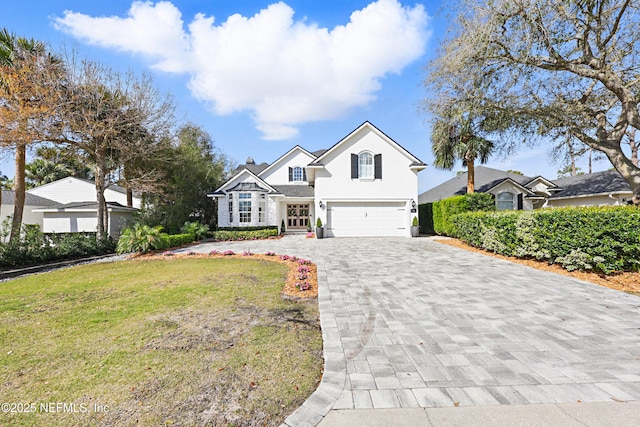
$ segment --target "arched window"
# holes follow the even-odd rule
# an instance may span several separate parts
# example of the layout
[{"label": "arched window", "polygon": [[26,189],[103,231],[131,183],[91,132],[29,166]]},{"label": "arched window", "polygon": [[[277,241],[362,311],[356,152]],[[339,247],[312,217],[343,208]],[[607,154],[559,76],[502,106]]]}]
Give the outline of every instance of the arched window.
[{"label": "arched window", "polygon": [[514,210],[514,199],[515,195],[510,192],[503,192],[498,194],[497,199],[497,210]]},{"label": "arched window", "polygon": [[299,182],[303,181],[303,168],[298,166],[297,166],[293,168],[293,179],[291,179],[295,182]]},{"label": "arched window", "polygon": [[358,174],[359,178],[368,179],[374,179],[374,156],[369,152],[363,152],[358,155]]}]

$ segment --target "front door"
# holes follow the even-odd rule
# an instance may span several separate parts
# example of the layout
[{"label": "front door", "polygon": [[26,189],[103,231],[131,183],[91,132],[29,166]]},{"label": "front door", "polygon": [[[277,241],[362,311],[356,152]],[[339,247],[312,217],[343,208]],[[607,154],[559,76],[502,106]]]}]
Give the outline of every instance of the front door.
[{"label": "front door", "polygon": [[292,204],[287,206],[287,229],[306,229],[309,224],[309,204]]}]

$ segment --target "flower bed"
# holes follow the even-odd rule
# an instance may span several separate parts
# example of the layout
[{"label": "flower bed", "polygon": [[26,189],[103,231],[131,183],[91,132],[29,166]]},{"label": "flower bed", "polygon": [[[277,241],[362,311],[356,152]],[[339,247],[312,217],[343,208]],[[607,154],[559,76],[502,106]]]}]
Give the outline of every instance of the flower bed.
[{"label": "flower bed", "polygon": [[273,252],[269,251],[264,254],[256,254],[246,251],[240,254],[237,254],[230,250],[223,251],[213,250],[208,253],[196,253],[191,251],[186,253],[167,251],[157,254],[135,255],[131,258],[140,259],[167,259],[192,258],[196,257],[201,258],[249,258],[281,263],[287,265],[289,269],[282,293],[283,298],[295,300],[317,298],[318,292],[317,267],[311,261],[294,256],[286,255],[278,255]]}]

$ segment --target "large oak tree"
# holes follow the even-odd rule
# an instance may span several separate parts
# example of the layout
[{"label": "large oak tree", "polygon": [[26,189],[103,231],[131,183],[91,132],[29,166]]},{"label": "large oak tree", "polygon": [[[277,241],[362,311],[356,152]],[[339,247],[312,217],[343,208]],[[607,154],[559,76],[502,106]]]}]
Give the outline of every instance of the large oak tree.
[{"label": "large oak tree", "polygon": [[640,113],[638,109],[640,88],[640,2],[628,0],[491,0],[487,1],[461,0],[456,21],[450,38],[443,44],[439,57],[431,63],[427,84],[432,90],[431,104],[445,108],[456,107],[483,116],[485,130],[504,133],[503,148],[510,148],[522,142],[524,136],[539,136],[556,139],[570,135],[604,154],[632,188],[634,203],[640,204],[640,170],[623,147],[630,129],[640,129]]}]

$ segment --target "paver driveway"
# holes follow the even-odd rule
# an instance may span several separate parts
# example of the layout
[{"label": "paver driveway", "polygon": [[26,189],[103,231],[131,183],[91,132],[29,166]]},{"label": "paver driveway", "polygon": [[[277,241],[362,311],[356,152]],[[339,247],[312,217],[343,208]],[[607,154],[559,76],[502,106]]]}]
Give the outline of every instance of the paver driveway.
[{"label": "paver driveway", "polygon": [[257,252],[271,251],[310,258],[319,265],[319,300],[325,350],[325,373],[321,386],[307,402],[286,421],[291,425],[315,425],[330,409],[420,407],[604,401],[619,400],[640,400],[640,298],[570,278],[443,245],[426,238],[353,238],[309,240],[301,236],[288,236],[281,240],[206,244],[197,247],[199,251],[227,248]]}]

